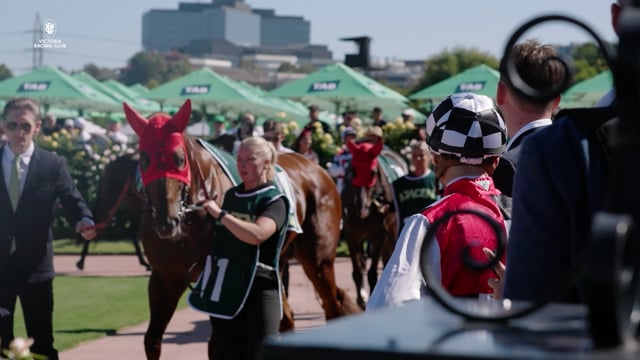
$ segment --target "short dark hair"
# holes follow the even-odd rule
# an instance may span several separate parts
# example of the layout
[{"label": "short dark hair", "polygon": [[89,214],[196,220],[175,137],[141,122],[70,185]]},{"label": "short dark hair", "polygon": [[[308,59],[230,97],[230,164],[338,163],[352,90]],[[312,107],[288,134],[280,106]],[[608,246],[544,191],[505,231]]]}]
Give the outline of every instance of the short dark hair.
[{"label": "short dark hair", "polygon": [[548,89],[559,86],[565,81],[566,71],[565,67],[559,58],[555,48],[548,44],[540,44],[537,40],[530,39],[514,45],[509,54],[504,56],[501,61],[500,68],[500,78],[516,95],[521,100],[536,104],[544,105],[553,99],[537,99],[526,96],[513,86],[507,72],[507,61],[509,60],[513,62],[518,73],[524,82],[535,89]]},{"label": "short dark hair", "polygon": [[23,97],[19,97],[13,99],[9,101],[5,104],[2,116],[4,120],[8,115],[10,111],[18,109],[22,110],[26,110],[31,112],[35,115],[36,121],[41,121],[41,117],[40,106],[39,102],[31,98]]}]

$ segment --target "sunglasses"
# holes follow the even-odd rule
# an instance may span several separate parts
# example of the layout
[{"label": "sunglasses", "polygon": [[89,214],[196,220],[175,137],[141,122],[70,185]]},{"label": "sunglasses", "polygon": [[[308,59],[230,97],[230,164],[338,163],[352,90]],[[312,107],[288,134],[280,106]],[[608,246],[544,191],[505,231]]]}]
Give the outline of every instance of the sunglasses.
[{"label": "sunglasses", "polygon": [[30,132],[32,128],[32,125],[29,123],[22,123],[10,122],[6,124],[6,128],[10,131],[14,131],[15,130],[20,126],[20,130],[21,129],[26,132]]}]

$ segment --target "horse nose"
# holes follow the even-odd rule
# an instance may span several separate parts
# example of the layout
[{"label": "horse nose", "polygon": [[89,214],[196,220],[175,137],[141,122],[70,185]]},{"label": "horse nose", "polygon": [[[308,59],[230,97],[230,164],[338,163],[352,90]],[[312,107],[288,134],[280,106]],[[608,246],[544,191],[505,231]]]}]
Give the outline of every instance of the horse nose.
[{"label": "horse nose", "polygon": [[168,217],[163,220],[157,220],[155,223],[155,228],[157,233],[162,237],[172,237],[176,235],[178,231],[179,227],[179,219],[176,217]]},{"label": "horse nose", "polygon": [[360,218],[363,219],[367,217],[368,216],[368,212],[369,212],[367,208],[362,208],[364,209],[360,209]]}]

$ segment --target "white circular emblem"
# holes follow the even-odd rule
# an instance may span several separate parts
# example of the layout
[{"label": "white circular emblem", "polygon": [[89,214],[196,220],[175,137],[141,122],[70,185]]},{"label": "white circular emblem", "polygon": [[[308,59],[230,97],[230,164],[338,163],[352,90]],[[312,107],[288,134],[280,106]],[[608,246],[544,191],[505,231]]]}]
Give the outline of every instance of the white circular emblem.
[{"label": "white circular emblem", "polygon": [[43,24],[43,31],[44,35],[48,37],[52,37],[56,34],[57,28],[56,22],[48,18]]}]

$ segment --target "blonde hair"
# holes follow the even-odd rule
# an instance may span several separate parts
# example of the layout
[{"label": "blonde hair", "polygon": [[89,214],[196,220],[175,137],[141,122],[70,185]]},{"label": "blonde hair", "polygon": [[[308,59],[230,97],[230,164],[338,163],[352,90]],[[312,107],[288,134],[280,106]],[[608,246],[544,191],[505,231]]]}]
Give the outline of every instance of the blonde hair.
[{"label": "blonde hair", "polygon": [[242,141],[240,146],[249,148],[259,159],[271,161],[266,170],[267,172],[267,180],[272,181],[275,177],[275,167],[277,160],[277,152],[273,144],[267,140],[262,137],[256,136],[246,138]]},{"label": "blonde hair", "polygon": [[10,111],[18,109],[32,112],[35,116],[35,121],[41,121],[41,117],[40,106],[39,102],[31,98],[23,97],[19,97],[11,100],[6,103],[3,111],[2,118],[6,119]]},{"label": "blonde hair", "polygon": [[411,144],[411,149],[412,151],[415,150],[429,151],[428,145],[423,141],[412,141]]}]

